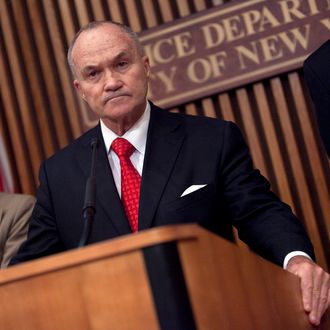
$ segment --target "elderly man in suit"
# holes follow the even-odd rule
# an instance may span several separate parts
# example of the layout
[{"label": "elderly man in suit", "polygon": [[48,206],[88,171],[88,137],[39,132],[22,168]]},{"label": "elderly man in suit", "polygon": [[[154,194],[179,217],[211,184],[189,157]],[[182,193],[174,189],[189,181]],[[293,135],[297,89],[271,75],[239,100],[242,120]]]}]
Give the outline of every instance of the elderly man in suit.
[{"label": "elderly man in suit", "polygon": [[6,268],[11,258],[16,254],[19,247],[26,238],[28,229],[28,222],[30,218],[35,201],[33,196],[0,192],[0,264],[1,268]]},{"label": "elderly man in suit", "polygon": [[322,315],[329,304],[329,275],[313,261],[313,248],[302,226],[292,213],[289,207],[280,201],[269,189],[269,184],[252,165],[248,149],[238,129],[234,124],[215,119],[175,114],[164,111],[147,100],[148,79],[150,73],[149,62],[136,36],[128,27],[112,22],[93,22],[80,30],[74,39],[68,53],[68,60],[74,76],[74,84],[78,92],[100,119],[100,123],[77,140],[42,164],[40,172],[40,186],[37,193],[37,203],[33,213],[27,240],[13,260],[13,264],[74,248],[78,245],[83,228],[81,210],[84,203],[84,187],[91,168],[91,141],[99,140],[99,146],[96,150],[95,176],[96,180],[96,214],[88,244],[130,233],[168,224],[194,222],[228,239],[232,239],[232,225],[236,226],[240,236],[254,251],[301,277],[304,307],[312,324],[318,324]]}]

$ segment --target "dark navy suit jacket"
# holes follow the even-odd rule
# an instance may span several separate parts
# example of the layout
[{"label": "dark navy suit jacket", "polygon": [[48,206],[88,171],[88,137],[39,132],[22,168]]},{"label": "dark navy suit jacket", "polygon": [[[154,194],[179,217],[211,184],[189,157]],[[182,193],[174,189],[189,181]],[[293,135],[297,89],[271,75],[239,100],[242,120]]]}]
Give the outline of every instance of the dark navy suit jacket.
[{"label": "dark navy suit jacket", "polygon": [[[237,227],[241,238],[256,252],[275,263],[282,264],[285,255],[292,250],[303,250],[313,257],[313,249],[301,224],[291,212],[290,208],[279,200],[269,189],[269,183],[253,167],[248,149],[238,128],[232,123],[216,119],[170,113],[152,105],[141,184],[139,215],[139,231],[153,227],[171,224],[195,222],[208,229],[228,239],[232,239],[232,224]],[[91,138],[98,137],[101,143],[97,151],[96,170],[96,214],[89,243],[96,242],[131,233],[113,178],[99,125],[83,135],[70,145],[43,163],[40,172],[40,186],[37,192],[37,203],[32,216],[27,243],[22,246],[17,256],[12,260],[12,264],[66,250],[76,248],[83,229],[82,210],[86,180],[90,173],[91,161]],[[185,196],[179,197],[190,185],[207,185]]]}]

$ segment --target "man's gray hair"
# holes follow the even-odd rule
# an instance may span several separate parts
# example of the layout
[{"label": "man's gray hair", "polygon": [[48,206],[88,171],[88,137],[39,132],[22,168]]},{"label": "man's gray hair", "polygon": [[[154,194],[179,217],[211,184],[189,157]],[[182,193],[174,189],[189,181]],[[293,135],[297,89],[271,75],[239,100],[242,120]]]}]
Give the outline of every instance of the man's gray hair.
[{"label": "man's gray hair", "polygon": [[75,68],[72,57],[72,51],[75,44],[77,40],[81,33],[85,31],[94,29],[100,26],[109,24],[110,25],[116,26],[121,30],[127,34],[134,42],[140,55],[142,56],[144,55],[144,51],[139,39],[138,35],[129,27],[121,23],[112,21],[108,21],[104,20],[105,21],[94,21],[89,23],[81,28],[77,33],[73,39],[68,50],[67,55],[67,60],[72,74],[75,78]]}]

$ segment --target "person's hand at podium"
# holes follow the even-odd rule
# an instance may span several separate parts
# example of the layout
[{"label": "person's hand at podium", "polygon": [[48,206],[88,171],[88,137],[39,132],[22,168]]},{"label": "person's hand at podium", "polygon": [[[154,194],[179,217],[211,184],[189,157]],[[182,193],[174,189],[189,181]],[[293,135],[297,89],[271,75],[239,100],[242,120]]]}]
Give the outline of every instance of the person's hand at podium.
[{"label": "person's hand at podium", "polygon": [[289,262],[287,268],[288,271],[298,276],[301,281],[301,287],[304,310],[307,312],[310,323],[316,326],[320,324],[322,316],[330,305],[330,275],[326,272],[318,265],[308,258],[304,256],[294,256]]}]

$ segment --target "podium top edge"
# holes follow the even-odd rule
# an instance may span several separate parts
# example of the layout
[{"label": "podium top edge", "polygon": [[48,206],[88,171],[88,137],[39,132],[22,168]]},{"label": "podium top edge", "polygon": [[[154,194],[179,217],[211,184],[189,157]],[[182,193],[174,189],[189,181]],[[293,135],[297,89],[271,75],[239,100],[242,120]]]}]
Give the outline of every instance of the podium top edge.
[{"label": "podium top edge", "polygon": [[0,270],[0,285],[6,283],[23,279],[29,277],[36,276],[53,271],[76,266],[98,260],[130,252],[154,245],[173,241],[177,241],[191,239],[197,239],[198,236],[207,231],[196,224],[180,224],[178,225],[168,225],[141,231],[135,234],[130,234],[121,236],[108,240],[92,244],[82,248],[70,250],[13,266]]}]

